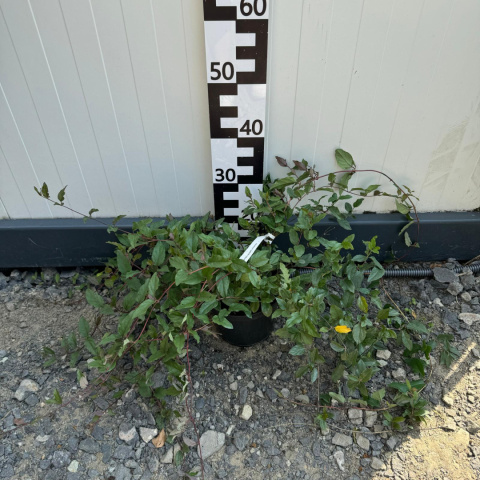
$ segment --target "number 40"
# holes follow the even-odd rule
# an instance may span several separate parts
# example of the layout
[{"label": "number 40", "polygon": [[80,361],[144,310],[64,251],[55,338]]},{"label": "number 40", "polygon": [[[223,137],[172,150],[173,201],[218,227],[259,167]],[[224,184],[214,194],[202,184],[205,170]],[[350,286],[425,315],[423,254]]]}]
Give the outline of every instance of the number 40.
[{"label": "number 40", "polygon": [[257,119],[252,122],[251,127],[250,126],[250,120],[247,120],[244,124],[240,129],[240,132],[246,133],[246,135],[250,135],[250,133],[254,133],[252,134],[257,136],[261,134],[263,130],[263,124],[261,120]]}]

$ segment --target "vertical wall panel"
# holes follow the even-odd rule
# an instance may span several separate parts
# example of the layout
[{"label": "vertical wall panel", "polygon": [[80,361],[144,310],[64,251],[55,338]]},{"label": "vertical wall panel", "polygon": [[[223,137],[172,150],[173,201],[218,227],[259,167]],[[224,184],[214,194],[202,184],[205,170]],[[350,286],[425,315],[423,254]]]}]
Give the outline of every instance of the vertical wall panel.
[{"label": "vertical wall panel", "polygon": [[[68,186],[68,197],[84,194],[83,203],[76,202],[76,207],[88,210],[93,207],[102,206],[101,215],[115,215],[115,206],[103,162],[93,128],[83,89],[65,22],[61,4],[58,0],[30,0],[31,10],[36,26],[38,38],[43,48],[42,58],[48,69],[56,99],[48,99],[59,111],[60,128],[56,130],[54,136],[62,139],[67,152],[65,156],[62,151],[54,155],[55,161],[62,163],[70,155],[73,180],[66,179]],[[74,189],[84,186],[86,190],[78,192]]]},{"label": "vertical wall panel", "polygon": [[[102,215],[130,215],[201,214],[213,209],[202,1],[191,0],[0,0],[0,217],[21,218],[62,217],[70,214],[39,199],[32,187],[46,181],[53,193],[67,184],[70,205],[84,211],[96,206]],[[333,152],[338,146],[350,151],[361,167],[382,169],[415,189],[421,198],[420,211],[476,209],[480,202],[480,4],[477,0],[270,0],[270,17],[265,170],[277,176],[283,173],[273,156],[312,160],[324,172],[334,167]],[[364,208],[380,211],[391,209],[391,202],[365,202]],[[361,182],[377,182],[377,175],[365,175]]]}]

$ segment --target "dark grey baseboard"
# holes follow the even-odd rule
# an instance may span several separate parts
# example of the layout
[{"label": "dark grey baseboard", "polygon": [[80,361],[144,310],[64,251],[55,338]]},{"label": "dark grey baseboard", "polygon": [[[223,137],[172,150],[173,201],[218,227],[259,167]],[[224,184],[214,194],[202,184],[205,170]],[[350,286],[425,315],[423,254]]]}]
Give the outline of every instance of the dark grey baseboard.
[{"label": "dark grey baseboard", "polygon": [[[343,239],[351,233],[356,235],[354,245],[360,253],[364,248],[361,240],[369,240],[374,234],[378,236],[377,244],[381,247],[381,260],[392,256],[403,261],[429,261],[455,258],[461,261],[470,259],[480,254],[480,212],[440,212],[420,214],[420,248],[406,248],[402,237],[397,234],[405,224],[405,218],[399,214],[361,214],[351,221],[352,233],[341,228],[333,221],[327,219],[317,225],[318,232],[334,239]],[[84,223],[82,219],[48,219],[44,220],[0,220],[0,269],[21,268],[93,266],[100,266],[112,255],[114,247],[105,242],[115,240],[114,234],[108,234],[105,226],[93,220]],[[125,218],[118,223],[119,228],[130,229],[132,222],[139,219]],[[417,227],[413,224],[408,230],[413,241],[417,240]],[[278,238],[278,243],[283,247],[287,245],[287,239]],[[108,224],[112,219],[101,219]]]}]

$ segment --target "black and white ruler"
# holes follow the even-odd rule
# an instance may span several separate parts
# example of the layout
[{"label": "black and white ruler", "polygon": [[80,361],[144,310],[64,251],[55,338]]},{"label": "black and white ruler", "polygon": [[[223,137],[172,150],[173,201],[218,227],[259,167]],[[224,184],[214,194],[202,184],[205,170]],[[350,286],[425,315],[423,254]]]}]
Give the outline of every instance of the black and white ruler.
[{"label": "black and white ruler", "polygon": [[215,218],[224,218],[235,225],[247,199],[244,188],[248,186],[253,196],[258,198],[258,191],[262,188],[263,176],[267,66],[267,52],[269,0],[204,0],[204,16],[212,159],[215,209]]}]

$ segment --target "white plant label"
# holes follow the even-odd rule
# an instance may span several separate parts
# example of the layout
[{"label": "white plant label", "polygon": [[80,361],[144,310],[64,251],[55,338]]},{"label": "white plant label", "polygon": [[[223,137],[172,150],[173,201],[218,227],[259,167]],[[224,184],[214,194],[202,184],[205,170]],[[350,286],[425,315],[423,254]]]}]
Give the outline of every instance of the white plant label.
[{"label": "white plant label", "polygon": [[270,233],[263,236],[258,237],[249,245],[245,251],[240,257],[240,259],[245,261],[246,263],[250,259],[256,250],[264,240],[268,243],[270,243],[276,238],[271,234]]}]

